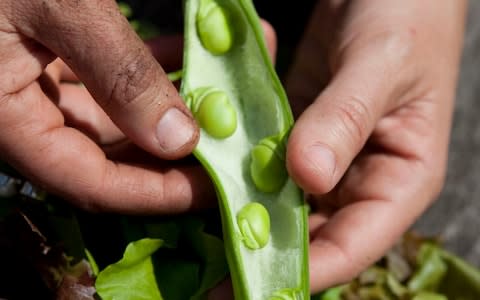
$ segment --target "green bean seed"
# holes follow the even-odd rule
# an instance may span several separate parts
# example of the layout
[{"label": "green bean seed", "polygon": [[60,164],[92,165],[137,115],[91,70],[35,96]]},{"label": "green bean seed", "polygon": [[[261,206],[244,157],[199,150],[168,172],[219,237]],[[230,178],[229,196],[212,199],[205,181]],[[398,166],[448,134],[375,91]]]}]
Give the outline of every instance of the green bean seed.
[{"label": "green bean seed", "polygon": [[283,186],[288,176],[285,166],[285,162],[284,155],[285,149],[280,137],[276,136],[274,137],[270,137],[263,139],[252,149],[251,154],[250,174],[255,186],[261,191],[268,193],[276,192]]},{"label": "green bean seed", "polygon": [[270,219],[269,214],[265,207],[261,204],[256,202],[246,204],[237,215],[237,223],[241,233],[243,241],[246,247],[253,250],[260,249],[266,246],[270,237]]},{"label": "green bean seed", "polygon": [[232,34],[228,20],[224,10],[213,0],[200,0],[200,7],[197,13],[196,22],[197,31],[202,44],[207,50],[216,55],[223,54],[230,50],[233,42]]},{"label": "green bean seed", "polygon": [[222,91],[213,88],[203,87],[195,90],[187,100],[187,105],[189,105],[192,112],[200,127],[204,129],[210,136],[221,139],[231,136],[235,131],[237,127],[237,120],[236,111],[234,107],[231,103],[226,93]]}]

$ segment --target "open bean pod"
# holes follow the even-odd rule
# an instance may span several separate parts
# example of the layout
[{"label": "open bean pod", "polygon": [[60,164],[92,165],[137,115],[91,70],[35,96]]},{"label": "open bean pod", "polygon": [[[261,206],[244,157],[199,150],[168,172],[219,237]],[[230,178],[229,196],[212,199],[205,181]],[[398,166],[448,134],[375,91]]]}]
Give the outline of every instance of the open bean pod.
[{"label": "open bean pod", "polygon": [[285,166],[285,141],[293,124],[293,117],[284,91],[269,58],[258,16],[251,0],[185,0],[185,24],[184,63],[181,93],[202,128],[200,140],[194,154],[206,169],[215,184],[219,200],[225,244],[236,299],[248,300],[253,299],[309,299],[307,208],[301,191],[288,176]]}]

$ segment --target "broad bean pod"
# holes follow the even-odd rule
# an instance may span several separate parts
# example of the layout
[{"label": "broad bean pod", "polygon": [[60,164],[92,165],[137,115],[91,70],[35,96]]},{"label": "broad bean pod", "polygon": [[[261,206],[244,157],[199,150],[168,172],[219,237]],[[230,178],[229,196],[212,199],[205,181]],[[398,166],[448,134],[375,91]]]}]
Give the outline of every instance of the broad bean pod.
[{"label": "broad bean pod", "polygon": [[[293,123],[293,118],[286,95],[269,57],[259,19],[251,0],[185,0],[185,33],[183,75],[180,92],[191,109],[201,128],[201,136],[194,153],[207,171],[216,187],[222,219],[223,234],[235,298],[243,300],[265,299],[309,299],[307,207],[301,191],[288,176],[285,166],[285,143]],[[205,106],[201,107],[205,100],[210,101]],[[210,94],[217,100],[209,99]]]}]

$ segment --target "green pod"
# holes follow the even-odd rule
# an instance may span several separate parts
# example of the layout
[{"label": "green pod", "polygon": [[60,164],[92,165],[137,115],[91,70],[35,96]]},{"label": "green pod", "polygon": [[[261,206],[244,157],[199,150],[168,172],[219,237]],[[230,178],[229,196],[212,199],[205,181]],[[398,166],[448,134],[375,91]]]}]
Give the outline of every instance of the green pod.
[{"label": "green pod", "polygon": [[191,110],[200,127],[204,129],[209,135],[215,138],[222,139],[229,137],[234,133],[237,127],[237,118],[235,108],[229,100],[227,95],[225,92],[211,88],[198,88],[188,97],[187,104]]},{"label": "green pod", "polygon": [[[295,299],[309,299],[307,206],[300,188],[285,174],[284,162],[275,167],[258,164],[254,169],[259,172],[262,183],[270,192],[264,192],[255,185],[251,172],[252,149],[261,144],[260,150],[284,156],[283,138],[293,125],[293,118],[285,92],[271,62],[265,43],[262,27],[251,0],[218,0],[218,5],[222,8],[234,34],[234,42],[229,46],[228,55],[213,55],[205,42],[205,36],[199,33],[198,17],[205,18],[205,4],[213,2],[202,0],[185,0],[185,17],[183,74],[180,91],[198,121],[200,107],[209,93],[224,91],[235,110],[237,125],[234,133],[227,138],[215,138],[202,124],[199,141],[193,153],[208,173],[215,186],[219,203],[225,247],[235,298],[243,300],[265,300],[277,295],[285,297],[277,291],[296,291]],[[269,214],[251,212],[262,226],[252,226],[250,217],[243,209],[253,202],[261,204]],[[265,143],[260,142],[267,137],[278,137],[274,145],[267,144],[268,149],[264,149]],[[265,231],[266,215],[269,216],[270,229]],[[271,177],[277,177],[280,173],[278,182],[269,182]],[[205,109],[205,118],[210,117],[209,109]],[[252,155],[257,159],[262,153]]]},{"label": "green pod", "polygon": [[255,186],[262,192],[270,193],[278,191],[285,183],[288,177],[288,174],[285,165],[285,147],[282,142],[282,139],[276,136],[263,139],[252,149],[251,153],[250,174]]},{"label": "green pod", "polygon": [[218,55],[228,52],[232,46],[233,41],[232,32],[225,12],[221,6],[214,0],[200,0],[200,5],[196,17],[196,25],[199,38],[205,48],[213,54]]},{"label": "green pod", "polygon": [[270,236],[270,219],[269,214],[265,207],[259,203],[253,202],[244,206],[237,215],[237,223],[240,230],[242,239],[245,246],[252,250],[256,250],[265,247],[269,240]]}]

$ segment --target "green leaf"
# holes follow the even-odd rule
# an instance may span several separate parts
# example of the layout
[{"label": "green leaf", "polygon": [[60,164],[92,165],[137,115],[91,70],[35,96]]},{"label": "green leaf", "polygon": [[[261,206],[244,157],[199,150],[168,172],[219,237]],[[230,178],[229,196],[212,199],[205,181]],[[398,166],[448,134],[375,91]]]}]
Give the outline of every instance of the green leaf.
[{"label": "green leaf", "polygon": [[228,275],[228,269],[223,242],[219,238],[204,231],[204,224],[200,222],[195,222],[195,219],[191,219],[186,224],[187,236],[196,254],[200,256],[203,263],[203,270],[200,275],[200,282],[199,287],[191,299],[202,299],[208,291],[219,283]]},{"label": "green leaf", "polygon": [[98,293],[103,300],[161,300],[163,299],[156,283],[152,261],[152,254],[162,246],[163,241],[159,239],[152,239],[146,238],[129,244],[126,249],[123,258],[119,261],[107,267],[98,274],[97,280],[95,285]]},{"label": "green leaf", "polygon": [[435,291],[442,280],[447,271],[447,267],[440,254],[438,246],[430,243],[426,243],[421,246],[418,256],[418,261],[419,265],[416,271],[412,277],[408,282],[407,286],[410,291],[418,292],[419,291]]},{"label": "green leaf", "polygon": [[133,12],[130,6],[126,3],[122,2],[118,2],[118,6],[121,13],[123,15],[127,18],[130,18],[132,16]]},{"label": "green leaf", "polygon": [[228,270],[223,243],[220,238],[210,232],[217,232],[220,222],[218,211],[211,210],[204,213],[163,217],[122,217],[121,226],[127,240],[138,240],[146,237],[159,239],[163,241],[162,248],[157,250],[152,257],[152,262],[155,268],[155,278],[162,297],[167,300],[186,299],[202,299],[206,292],[227,276]]},{"label": "green leaf", "polygon": [[121,221],[123,233],[127,241],[135,241],[146,237],[153,238],[157,238],[163,240],[162,248],[177,248],[182,229],[183,216],[162,217],[162,218],[154,217],[156,218],[146,217],[128,217],[124,216]]},{"label": "green leaf", "polygon": [[88,249],[85,248],[85,253],[88,263],[89,263],[93,273],[96,276],[98,276],[99,272],[99,268],[93,256]]},{"label": "green leaf", "polygon": [[439,291],[447,296],[448,299],[463,300],[472,300],[480,299],[480,270],[469,264],[459,257],[443,249],[439,249],[442,257],[447,266],[447,272],[439,287]]},{"label": "green leaf", "polygon": [[184,299],[187,300],[194,294],[199,285],[200,264],[198,262],[187,259],[187,258],[171,256],[162,256],[160,258],[156,256],[154,260],[155,264],[158,268],[155,273],[158,285],[162,295],[163,299],[168,300]]}]

